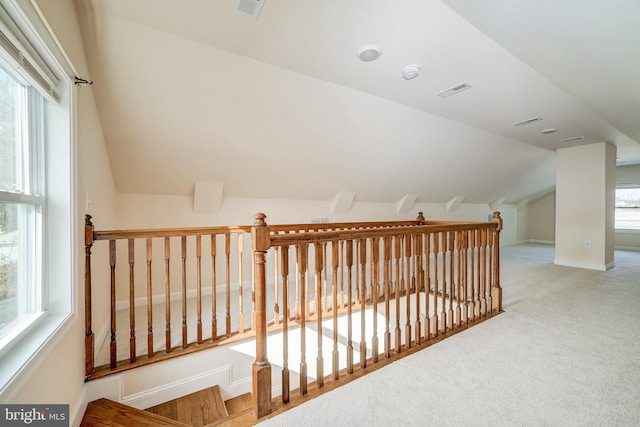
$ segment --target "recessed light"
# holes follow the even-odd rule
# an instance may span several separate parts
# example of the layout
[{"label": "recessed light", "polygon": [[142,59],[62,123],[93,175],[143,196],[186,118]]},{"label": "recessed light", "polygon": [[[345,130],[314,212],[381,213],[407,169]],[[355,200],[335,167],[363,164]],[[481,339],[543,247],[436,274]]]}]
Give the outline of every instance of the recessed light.
[{"label": "recessed light", "polygon": [[445,90],[438,93],[436,95],[442,98],[446,98],[459,93],[472,87],[472,85],[467,82],[464,82]]},{"label": "recessed light", "polygon": [[574,137],[567,138],[560,140],[560,142],[567,142],[577,140],[581,140],[585,137],[583,136],[578,136]]},{"label": "recessed light", "polygon": [[543,120],[542,118],[538,117],[533,117],[531,118],[514,123],[512,125],[518,127],[526,125],[539,121]]},{"label": "recessed light", "polygon": [[382,52],[379,46],[375,45],[365,45],[359,49],[357,57],[362,61],[365,62],[371,62],[379,58]]},{"label": "recessed light", "polygon": [[558,129],[556,128],[548,128],[550,129],[545,129],[540,132],[543,134],[551,134],[557,132]]}]

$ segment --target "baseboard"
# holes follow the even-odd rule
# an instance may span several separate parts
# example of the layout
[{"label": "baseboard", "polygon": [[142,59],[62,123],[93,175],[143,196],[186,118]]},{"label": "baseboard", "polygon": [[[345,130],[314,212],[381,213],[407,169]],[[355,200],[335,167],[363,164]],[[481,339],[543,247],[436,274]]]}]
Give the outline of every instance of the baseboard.
[{"label": "baseboard", "polygon": [[601,271],[607,271],[615,266],[615,262],[611,262],[607,264],[578,263],[559,259],[556,258],[554,261],[554,264],[564,266],[586,269]]},{"label": "baseboard", "polygon": [[529,243],[546,244],[551,245],[555,245],[555,241],[549,240],[530,239],[528,241]]}]

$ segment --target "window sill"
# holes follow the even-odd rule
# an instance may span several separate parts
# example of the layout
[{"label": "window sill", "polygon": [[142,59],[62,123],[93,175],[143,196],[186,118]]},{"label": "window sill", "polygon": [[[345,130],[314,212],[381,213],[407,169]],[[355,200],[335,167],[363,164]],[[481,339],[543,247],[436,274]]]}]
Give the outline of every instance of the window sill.
[{"label": "window sill", "polygon": [[72,315],[66,314],[67,315],[48,316],[43,318],[23,337],[3,354],[0,360],[2,367],[0,371],[0,400],[6,401],[4,394],[8,388],[25,369],[30,365],[36,366],[44,359],[45,355],[43,350],[45,347],[69,321]]},{"label": "window sill", "polygon": [[640,229],[615,229],[615,233],[620,234],[639,234],[640,236]]}]

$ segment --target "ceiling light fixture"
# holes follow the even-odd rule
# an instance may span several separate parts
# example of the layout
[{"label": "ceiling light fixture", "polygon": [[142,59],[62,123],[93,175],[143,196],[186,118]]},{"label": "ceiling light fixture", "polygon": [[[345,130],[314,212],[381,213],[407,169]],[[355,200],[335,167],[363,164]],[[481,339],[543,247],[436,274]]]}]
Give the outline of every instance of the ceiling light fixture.
[{"label": "ceiling light fixture", "polygon": [[406,80],[410,80],[415,78],[419,76],[420,70],[420,66],[415,64],[411,64],[413,65],[408,65],[404,67],[402,73],[402,77]]},{"label": "ceiling light fixture", "polygon": [[382,52],[379,46],[375,45],[365,45],[359,49],[357,57],[362,61],[365,62],[371,62],[379,58]]},{"label": "ceiling light fixture", "polygon": [[513,126],[518,127],[526,125],[539,121],[543,120],[542,118],[538,117],[534,117],[532,118],[513,123]]},{"label": "ceiling light fixture", "polygon": [[455,86],[440,92],[436,94],[438,96],[442,98],[446,98],[454,95],[459,93],[472,87],[472,85],[467,82],[463,82]]}]

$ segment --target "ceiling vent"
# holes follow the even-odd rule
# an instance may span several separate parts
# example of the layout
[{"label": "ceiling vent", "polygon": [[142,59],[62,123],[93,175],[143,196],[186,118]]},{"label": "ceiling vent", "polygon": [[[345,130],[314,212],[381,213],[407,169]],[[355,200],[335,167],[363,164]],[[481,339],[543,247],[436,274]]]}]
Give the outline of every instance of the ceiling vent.
[{"label": "ceiling vent", "polygon": [[522,126],[537,122],[543,120],[542,118],[538,117],[534,117],[532,118],[513,123],[513,126],[519,127]]},{"label": "ceiling vent", "polygon": [[454,95],[459,93],[472,87],[472,85],[467,82],[463,82],[455,86],[440,92],[436,95],[442,98],[446,98]]},{"label": "ceiling vent", "polygon": [[543,134],[551,134],[557,132],[557,128],[548,128],[550,129],[545,129],[540,132]]},{"label": "ceiling vent", "polygon": [[568,142],[577,140],[581,140],[585,137],[583,136],[575,136],[577,137],[566,138],[559,141],[562,142]]},{"label": "ceiling vent", "polygon": [[245,17],[257,20],[260,14],[266,0],[234,0],[233,6],[235,11],[241,15]]}]

